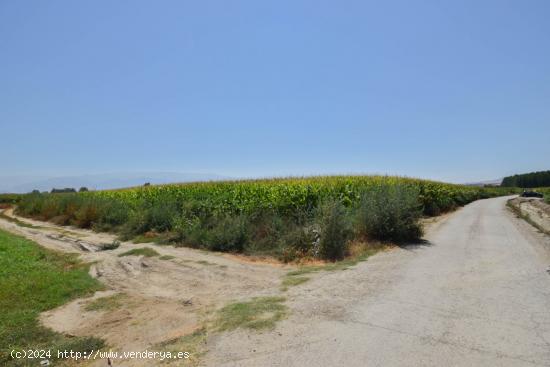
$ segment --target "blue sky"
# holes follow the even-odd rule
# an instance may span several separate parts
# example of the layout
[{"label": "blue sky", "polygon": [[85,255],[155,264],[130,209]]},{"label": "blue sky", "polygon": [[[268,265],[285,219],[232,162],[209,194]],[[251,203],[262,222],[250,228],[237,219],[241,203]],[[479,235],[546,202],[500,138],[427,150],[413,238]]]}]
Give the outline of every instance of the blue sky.
[{"label": "blue sky", "polygon": [[2,175],[60,175],[124,171],[207,172],[236,177],[344,173],[389,173],[457,182],[491,179],[517,172],[550,169],[550,2],[544,1],[176,1],[0,1],[0,122]]}]

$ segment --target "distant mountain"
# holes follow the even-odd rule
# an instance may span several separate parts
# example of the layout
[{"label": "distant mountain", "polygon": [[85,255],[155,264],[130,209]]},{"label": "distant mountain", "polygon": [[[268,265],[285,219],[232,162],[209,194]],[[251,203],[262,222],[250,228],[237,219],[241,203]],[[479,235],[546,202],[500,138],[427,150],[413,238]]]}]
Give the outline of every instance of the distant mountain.
[{"label": "distant mountain", "polygon": [[113,173],[95,174],[76,176],[52,177],[25,181],[21,176],[0,177],[0,192],[25,193],[35,190],[44,191],[50,191],[54,188],[65,188],[70,187],[78,190],[81,187],[86,187],[91,190],[96,190],[120,188],[143,185],[145,183],[158,184],[224,180],[232,178],[215,174],[167,172],[126,172],[124,173]]},{"label": "distant mountain", "polygon": [[498,179],[483,181],[469,183],[465,183],[464,185],[471,186],[479,186],[492,185],[497,186],[501,185],[502,179],[501,177],[500,179]]}]

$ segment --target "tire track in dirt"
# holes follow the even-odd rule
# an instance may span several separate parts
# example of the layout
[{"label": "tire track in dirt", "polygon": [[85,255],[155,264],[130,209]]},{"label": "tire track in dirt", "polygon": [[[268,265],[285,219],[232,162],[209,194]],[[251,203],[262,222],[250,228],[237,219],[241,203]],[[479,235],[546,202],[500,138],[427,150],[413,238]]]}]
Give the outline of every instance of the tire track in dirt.
[{"label": "tire track in dirt", "polygon": [[[44,325],[64,334],[79,336],[95,336],[103,338],[114,350],[127,351],[139,351],[191,333],[201,326],[205,313],[218,308],[231,301],[248,299],[253,297],[278,294],[281,278],[289,268],[278,264],[268,264],[241,260],[237,257],[187,248],[122,242],[116,250],[98,251],[104,243],[110,243],[116,239],[114,235],[73,228],[68,228],[15,216],[10,209],[3,214],[29,225],[22,226],[10,221],[0,220],[0,228],[25,237],[51,250],[78,254],[81,260],[92,264],[90,268],[91,275],[99,279],[107,288],[107,292],[98,292],[92,298],[76,300],[58,308],[42,314],[41,320]],[[93,300],[119,293],[124,295],[122,307],[107,311],[85,311],[86,305]],[[149,247],[154,249],[162,256],[169,256],[170,260],[162,260],[158,257],[129,256],[119,257],[119,254],[138,247]],[[132,366],[151,365],[151,361],[127,360],[116,365]],[[104,365],[102,361],[97,361],[96,365]]]}]

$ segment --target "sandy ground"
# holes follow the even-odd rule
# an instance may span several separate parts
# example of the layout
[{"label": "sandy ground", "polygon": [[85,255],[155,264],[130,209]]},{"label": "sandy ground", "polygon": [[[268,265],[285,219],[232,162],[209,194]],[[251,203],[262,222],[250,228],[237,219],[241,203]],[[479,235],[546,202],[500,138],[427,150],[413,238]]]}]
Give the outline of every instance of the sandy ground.
[{"label": "sandy ground", "polygon": [[547,233],[550,233],[550,204],[545,203],[542,199],[536,198],[525,198],[519,197],[512,200],[510,203],[520,210],[522,214],[527,215],[530,221],[534,222],[539,228]]},{"label": "sandy ground", "polygon": [[[550,262],[550,239],[508,211],[505,205],[509,197],[478,201],[429,223],[425,243],[382,252],[348,270],[310,274],[311,280],[285,292],[290,313],[274,330],[259,332],[241,329],[231,332],[210,334],[207,341],[207,352],[202,358],[202,364],[209,366],[486,366],[549,366],[550,360],[550,277],[546,271]],[[119,350],[139,350],[190,332],[199,326],[205,313],[235,299],[246,299],[261,295],[279,295],[281,278],[290,268],[279,265],[249,263],[234,257],[183,248],[149,245],[163,255],[176,256],[172,261],[131,256],[119,258],[117,254],[140,245],[123,243],[118,250],[98,252],[82,250],[82,241],[93,250],[94,244],[113,241],[112,236],[36,222],[47,229],[29,229],[1,220],[0,227],[26,236],[49,248],[80,253],[84,261],[93,261],[92,273],[109,287],[108,293],[98,293],[95,297],[121,292],[129,296],[124,308],[108,312],[86,312],[83,307],[89,300],[78,300],[43,315],[42,322],[58,331],[76,335],[97,335]],[[117,361],[117,366],[144,365],[164,365],[157,361]]]},{"label": "sandy ground", "polygon": [[[97,251],[98,245],[113,242],[115,236],[74,228],[61,227],[48,223],[16,217],[20,220],[42,228],[28,228],[0,219],[0,228],[22,235],[47,248],[65,252],[78,253],[83,261],[93,263],[89,272],[106,285],[108,292],[97,292],[92,299],[79,299],[42,315],[41,320],[43,324],[59,332],[77,336],[95,336],[103,338],[114,350],[127,351],[140,351],[147,348],[152,349],[158,344],[190,333],[200,327],[204,313],[220,307],[233,300],[244,300],[255,296],[272,295],[279,292],[281,278],[290,268],[277,264],[255,263],[234,256],[191,249],[149,244],[135,244],[124,242],[118,249],[109,251]],[[85,305],[93,299],[117,293],[124,293],[124,307],[106,312],[84,310]],[[121,252],[140,247],[152,247],[161,255],[174,256],[169,260],[161,260],[157,257],[128,256],[118,257]],[[125,362],[117,361],[116,366],[150,366],[156,362],[135,360]],[[102,366],[106,365],[104,361],[97,361],[95,365]],[[4,214],[15,217],[10,209]]]}]

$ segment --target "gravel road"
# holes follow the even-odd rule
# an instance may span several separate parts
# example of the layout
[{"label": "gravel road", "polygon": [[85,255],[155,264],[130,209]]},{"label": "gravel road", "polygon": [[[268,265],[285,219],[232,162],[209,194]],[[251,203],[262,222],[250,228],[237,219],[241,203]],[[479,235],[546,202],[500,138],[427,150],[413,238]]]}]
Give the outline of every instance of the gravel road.
[{"label": "gravel road", "polygon": [[455,212],[427,234],[427,243],[390,251],[375,256],[351,270],[322,274],[305,284],[291,289],[288,302],[293,314],[271,332],[258,333],[242,331],[219,335],[210,341],[206,364],[214,366],[496,366],[550,366],[550,275],[547,271],[550,264],[549,240],[508,211],[505,204],[508,198],[496,198],[475,202]]}]

